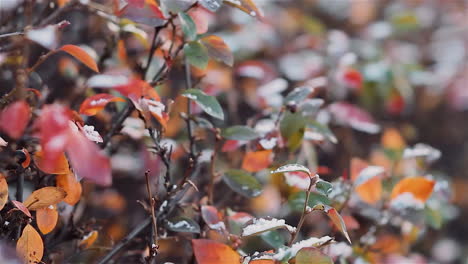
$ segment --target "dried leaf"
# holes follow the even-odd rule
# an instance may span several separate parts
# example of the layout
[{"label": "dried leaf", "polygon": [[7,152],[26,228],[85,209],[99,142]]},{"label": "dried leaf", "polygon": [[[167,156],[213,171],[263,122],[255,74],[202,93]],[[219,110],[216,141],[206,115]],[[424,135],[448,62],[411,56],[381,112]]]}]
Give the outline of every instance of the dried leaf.
[{"label": "dried leaf", "polygon": [[57,223],[58,219],[58,214],[56,205],[51,205],[51,206],[44,208],[37,209],[36,214],[36,221],[39,229],[43,234],[47,234],[51,232],[55,227]]},{"label": "dried leaf", "polygon": [[57,175],[56,181],[57,187],[59,187],[63,189],[66,193],[67,194],[63,201],[71,205],[74,205],[80,200],[82,192],[82,187],[80,183],[76,178],[74,174],[70,172],[71,173]]},{"label": "dried leaf", "polygon": [[24,205],[30,210],[36,210],[41,208],[45,208],[51,205],[54,205],[62,201],[66,197],[66,192],[62,188],[49,186],[39,189],[35,191],[25,200]]},{"label": "dried leaf", "polygon": [[32,226],[28,224],[23,230],[22,234],[17,242],[16,247],[16,251],[19,256],[27,263],[40,263],[43,256],[44,248],[42,239],[40,235]]},{"label": "dried leaf", "polygon": [[342,218],[335,208],[328,207],[325,211],[334,224],[337,228],[346,238],[351,245],[351,240],[347,231],[346,225],[345,224]]},{"label": "dried leaf", "polygon": [[98,67],[95,61],[94,60],[86,51],[79,47],[75,45],[64,45],[59,49],[71,55],[80,61],[84,64],[89,68],[96,72],[99,72]]},{"label": "dried leaf", "polygon": [[193,250],[198,264],[221,264],[219,263],[227,264],[240,264],[240,257],[238,253],[228,246],[224,244],[212,240],[204,239],[192,239]]}]

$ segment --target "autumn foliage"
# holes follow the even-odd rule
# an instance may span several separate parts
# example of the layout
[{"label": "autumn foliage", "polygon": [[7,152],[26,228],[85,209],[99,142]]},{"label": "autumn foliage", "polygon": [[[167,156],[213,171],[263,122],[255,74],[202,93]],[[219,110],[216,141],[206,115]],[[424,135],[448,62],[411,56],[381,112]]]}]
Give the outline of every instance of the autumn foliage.
[{"label": "autumn foliage", "polygon": [[0,263],[185,263],[214,264],[449,263],[460,256],[443,252],[429,253],[436,246],[437,231],[456,216],[449,176],[433,169],[443,154],[429,142],[421,143],[425,133],[412,124],[431,107],[448,104],[454,112],[468,109],[468,97],[456,85],[460,73],[449,75],[460,63],[428,54],[410,55],[425,46],[411,34],[422,34],[429,39],[436,24],[428,25],[423,15],[437,14],[457,27],[460,22],[440,9],[444,1],[327,1],[185,0],[109,0],[7,1],[5,5],[0,1]]}]

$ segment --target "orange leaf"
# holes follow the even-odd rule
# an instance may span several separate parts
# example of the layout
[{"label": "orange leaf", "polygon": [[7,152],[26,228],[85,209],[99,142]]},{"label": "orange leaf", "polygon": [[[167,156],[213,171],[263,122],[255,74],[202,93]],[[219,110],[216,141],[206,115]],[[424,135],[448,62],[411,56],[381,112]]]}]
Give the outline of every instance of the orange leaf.
[{"label": "orange leaf", "polygon": [[264,150],[260,151],[252,152],[247,152],[244,157],[242,164],[242,168],[247,171],[252,172],[257,172],[268,167],[271,164],[272,160],[272,151],[270,150]]},{"label": "orange leaf", "polygon": [[79,247],[84,249],[88,248],[95,242],[98,237],[98,231],[92,230],[88,235],[84,236],[82,240],[79,243]]},{"label": "orange leaf", "polygon": [[403,138],[401,134],[397,129],[393,128],[389,128],[384,131],[384,132],[381,139],[381,143],[383,147],[390,149],[398,149],[396,150],[403,149],[406,145],[405,141]]},{"label": "orange leaf", "polygon": [[0,210],[3,209],[8,200],[8,185],[4,175],[0,173]]},{"label": "orange leaf", "polygon": [[380,178],[378,177],[374,177],[372,178],[366,182],[356,187],[355,191],[363,201],[368,203],[370,204],[374,204],[381,200],[382,194],[382,182]]},{"label": "orange leaf", "polygon": [[101,94],[97,94],[87,98],[88,99],[84,100],[80,107],[79,113],[82,114],[90,116],[96,115],[99,111],[103,110],[106,105],[111,102],[124,102],[125,100],[119,97],[114,96],[110,94],[102,93]]},{"label": "orange leaf", "polygon": [[398,196],[404,193],[411,193],[414,197],[416,199],[422,202],[424,202],[429,198],[432,193],[434,185],[435,185],[435,181],[427,179],[423,177],[412,177],[410,178],[406,178],[397,183],[394,187],[391,194],[391,199],[393,200]]},{"label": "orange leaf", "polygon": [[66,192],[61,188],[49,186],[48,187],[44,187],[35,191],[25,200],[24,205],[30,210],[35,210],[48,207],[48,206],[56,204],[62,201],[66,197]]},{"label": "orange leaf", "polygon": [[258,260],[253,260],[248,263],[250,264],[275,264],[275,262],[273,260],[269,259],[262,259]]},{"label": "orange leaf", "polygon": [[36,213],[36,221],[39,229],[43,234],[47,234],[51,232],[55,227],[57,223],[58,219],[58,214],[56,205],[51,205],[51,206],[44,208],[38,209]]},{"label": "orange leaf", "polygon": [[336,228],[343,234],[350,244],[351,244],[351,242],[347,229],[346,225],[343,219],[339,213],[337,212],[335,208],[325,205],[323,205],[319,204],[321,205],[317,205],[312,209],[315,210],[319,210],[324,211],[333,223]]},{"label": "orange leaf", "polygon": [[31,157],[27,149],[23,148],[22,151],[23,152],[25,156],[25,160],[21,163],[22,167],[25,168],[29,167],[31,161]]},{"label": "orange leaf", "polygon": [[213,58],[224,63],[229,66],[232,66],[234,62],[233,54],[222,38],[214,35],[210,35],[212,36],[208,36],[201,38],[201,40],[202,44],[206,47],[209,55]]},{"label": "orange leaf", "polygon": [[250,15],[254,17],[259,16],[260,16],[261,18],[262,14],[259,10],[255,4],[252,0],[235,0],[237,1],[231,0],[225,0],[224,3],[237,8]]},{"label": "orange leaf", "polygon": [[76,178],[74,174],[70,172],[71,173],[57,175],[56,181],[57,187],[59,187],[63,189],[66,193],[67,194],[63,201],[71,205],[74,205],[80,200],[82,192],[82,187],[80,183]]},{"label": "orange leaf", "polygon": [[74,57],[80,61],[95,72],[99,72],[96,62],[94,60],[86,51],[79,47],[75,45],[64,45],[59,49],[66,52]]},{"label": "orange leaf", "polygon": [[198,264],[221,264],[219,263],[228,264],[240,264],[240,257],[238,253],[228,246],[224,244],[212,240],[204,239],[192,239],[193,250]]},{"label": "orange leaf", "polygon": [[27,125],[29,120],[31,111],[29,105],[24,101],[17,101],[7,106],[0,114],[0,130],[4,131],[7,135],[14,139],[20,138],[23,134],[23,132]]},{"label": "orange leaf", "polygon": [[48,166],[46,167],[44,163],[44,155],[42,151],[36,151],[33,158],[36,165],[40,170],[46,173],[53,174],[64,174],[69,173],[70,170],[68,161],[64,153],[62,152],[57,159],[54,164],[50,164],[53,166]]},{"label": "orange leaf", "polygon": [[365,161],[359,158],[354,157],[354,158],[351,159],[350,166],[350,172],[351,180],[355,182],[358,177],[360,172],[364,169],[370,165]]},{"label": "orange leaf", "polygon": [[16,251],[19,256],[27,263],[40,263],[43,256],[44,247],[42,239],[40,235],[32,226],[28,224],[23,230],[21,237],[18,240],[16,246]]}]

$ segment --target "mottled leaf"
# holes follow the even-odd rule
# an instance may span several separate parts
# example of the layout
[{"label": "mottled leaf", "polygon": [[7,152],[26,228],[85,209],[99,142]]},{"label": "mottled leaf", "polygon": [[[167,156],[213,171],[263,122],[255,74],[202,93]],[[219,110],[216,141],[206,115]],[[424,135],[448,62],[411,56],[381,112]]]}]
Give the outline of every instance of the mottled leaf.
[{"label": "mottled leaf", "polygon": [[21,236],[18,240],[16,246],[16,251],[18,255],[23,259],[25,263],[40,263],[42,259],[44,250],[44,245],[41,237],[39,234],[31,225],[27,224],[23,231]]}]

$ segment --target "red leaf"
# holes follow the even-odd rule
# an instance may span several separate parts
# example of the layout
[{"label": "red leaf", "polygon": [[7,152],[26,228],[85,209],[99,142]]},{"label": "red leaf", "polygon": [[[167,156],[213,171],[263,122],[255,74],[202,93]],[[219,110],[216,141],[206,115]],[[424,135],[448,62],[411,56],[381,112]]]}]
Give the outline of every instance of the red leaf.
[{"label": "red leaf", "polygon": [[40,116],[36,123],[39,130],[39,136],[41,143],[43,155],[42,168],[46,171],[51,170],[59,160],[63,152],[68,141],[69,134],[71,113],[69,109],[59,104],[53,104],[44,106]]},{"label": "red leaf", "polygon": [[81,48],[77,46],[73,45],[64,45],[59,49],[66,52],[74,57],[80,61],[95,72],[99,72],[97,65],[93,58],[85,51]]},{"label": "red leaf", "polygon": [[24,101],[17,101],[7,106],[0,114],[0,130],[4,131],[7,135],[14,139],[20,138],[23,134],[24,130],[26,127],[30,117],[30,108],[28,104]]},{"label": "red leaf", "polygon": [[335,226],[346,238],[351,245],[351,241],[344,221],[340,215],[336,210],[336,209],[331,207],[327,207],[326,209],[325,207],[325,211],[329,217],[332,221]]},{"label": "red leaf", "polygon": [[132,0],[129,4],[117,12],[116,15],[127,18],[135,22],[144,24],[152,26],[161,26],[165,21],[165,17],[156,1],[152,0]]},{"label": "red leaf", "polygon": [[153,87],[150,86],[147,82],[140,79],[136,79],[134,78],[124,85],[115,86],[114,89],[126,97],[130,99],[136,104],[138,104],[138,100],[143,97],[157,101],[161,101],[160,97]]},{"label": "red leaf", "polygon": [[228,140],[223,144],[221,152],[229,152],[235,150],[241,146],[245,144],[245,142],[243,142],[235,140]]},{"label": "red leaf", "polygon": [[80,108],[79,113],[82,114],[86,115],[91,116],[96,114],[104,108],[108,103],[113,102],[124,102],[125,100],[119,97],[114,96],[110,94],[102,93],[101,94],[97,94],[87,98],[81,105]]},{"label": "red leaf", "polygon": [[240,264],[240,257],[238,253],[228,246],[224,244],[212,240],[204,239],[192,239],[193,250],[198,264]]},{"label": "red leaf", "polygon": [[12,202],[16,208],[23,212],[24,214],[30,218],[32,218],[30,211],[28,210],[24,204],[18,201],[12,200]]},{"label": "red leaf", "polygon": [[328,108],[334,117],[337,123],[344,125],[347,125],[355,129],[360,131],[365,132],[372,134],[378,133],[380,130],[380,126],[376,124],[374,120],[370,114],[362,109],[356,106],[346,102],[336,102],[329,105]]},{"label": "red leaf", "polygon": [[77,176],[88,179],[102,186],[110,186],[112,182],[112,177],[111,172],[110,161],[100,150],[97,145],[86,138],[84,134],[77,130],[70,130],[70,139],[66,147],[66,151],[73,169]]}]

